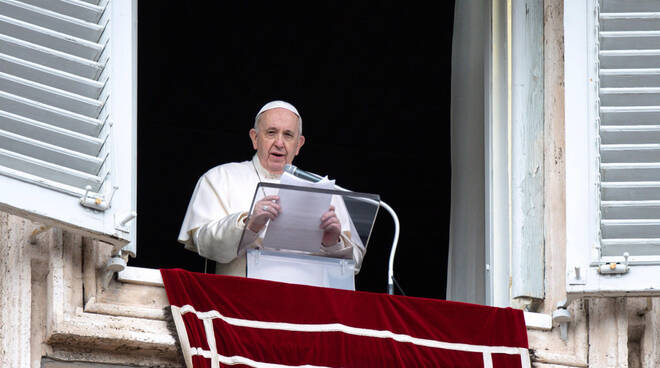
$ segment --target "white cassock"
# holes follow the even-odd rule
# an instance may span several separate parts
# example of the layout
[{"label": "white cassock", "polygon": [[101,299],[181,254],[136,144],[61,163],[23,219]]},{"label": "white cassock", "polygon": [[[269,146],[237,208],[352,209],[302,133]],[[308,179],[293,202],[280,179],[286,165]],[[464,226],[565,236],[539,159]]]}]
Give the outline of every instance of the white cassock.
[{"label": "white cassock", "polygon": [[[216,274],[246,276],[246,254],[238,254],[239,244],[256,189],[258,182],[279,183],[281,177],[272,175],[262,167],[256,153],[251,160],[238,163],[228,163],[212,168],[199,179],[191,199],[177,240],[184,245],[186,249],[194,251],[206,258],[216,261]],[[319,243],[319,253],[334,257],[353,259],[355,263],[355,273],[359,271],[364,254],[366,250],[355,231],[351,231],[352,225],[344,204],[340,197],[334,195],[331,202],[336,208],[336,214],[340,221],[342,229],[339,243],[330,247],[324,247]],[[266,195],[275,194],[272,188],[264,188]],[[259,192],[255,201],[263,198],[264,192]],[[253,233],[255,237],[261,235]]]}]

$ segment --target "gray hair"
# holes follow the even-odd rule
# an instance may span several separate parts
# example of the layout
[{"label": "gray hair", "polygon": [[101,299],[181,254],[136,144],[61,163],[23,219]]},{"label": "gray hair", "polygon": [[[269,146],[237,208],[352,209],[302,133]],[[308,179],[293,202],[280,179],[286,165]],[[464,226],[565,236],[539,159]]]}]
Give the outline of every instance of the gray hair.
[{"label": "gray hair", "polygon": [[[261,117],[267,110],[258,114],[255,119],[254,126],[254,128],[258,133],[259,129],[259,124]],[[296,113],[298,120],[298,124],[299,134],[302,135],[302,118],[298,115]]]}]

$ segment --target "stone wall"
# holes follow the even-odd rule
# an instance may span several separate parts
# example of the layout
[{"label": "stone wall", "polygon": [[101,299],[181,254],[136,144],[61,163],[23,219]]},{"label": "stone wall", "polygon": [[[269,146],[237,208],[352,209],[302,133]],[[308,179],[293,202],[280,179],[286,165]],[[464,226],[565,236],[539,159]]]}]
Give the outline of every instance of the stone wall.
[{"label": "stone wall", "polygon": [[164,289],[158,286],[132,284],[117,281],[115,275],[105,270],[113,248],[109,245],[83,238],[73,233],[51,228],[39,233],[43,226],[12,215],[0,212],[0,273],[0,367],[41,367],[43,362],[43,367],[57,367],[59,362],[96,363],[151,367],[182,367],[183,363],[177,348],[174,330],[168,318],[167,301]]}]

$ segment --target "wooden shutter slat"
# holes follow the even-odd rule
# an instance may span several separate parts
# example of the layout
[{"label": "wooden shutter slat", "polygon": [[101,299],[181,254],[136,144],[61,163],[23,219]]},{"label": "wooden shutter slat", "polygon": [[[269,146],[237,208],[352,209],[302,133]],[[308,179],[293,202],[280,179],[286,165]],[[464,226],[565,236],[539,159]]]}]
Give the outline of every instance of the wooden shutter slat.
[{"label": "wooden shutter slat", "polygon": [[624,68],[660,68],[660,49],[639,50],[637,49],[627,49],[623,50],[601,50],[599,53],[600,66],[607,69]]},{"label": "wooden shutter slat", "polygon": [[99,171],[105,158],[84,154],[71,150],[53,145],[30,138],[9,132],[0,130],[0,147],[10,150],[17,153],[51,163],[66,167],[89,174],[96,175]]},{"label": "wooden shutter slat", "polygon": [[90,98],[98,98],[105,84],[101,81],[87,78],[24,60],[0,53],[0,71],[31,81],[36,81],[42,84]]},{"label": "wooden shutter slat", "polygon": [[9,17],[0,14],[0,33],[59,51],[91,60],[97,60],[103,49],[104,45],[52,30],[47,28],[32,24]]},{"label": "wooden shutter slat", "polygon": [[602,212],[603,219],[641,219],[652,218],[660,212],[660,200],[645,200],[641,201],[602,201],[601,203],[603,214]]},{"label": "wooden shutter slat", "polygon": [[600,13],[616,13],[647,12],[653,13],[660,12],[660,3],[656,0],[633,0],[635,1],[627,0],[602,0],[600,6]]},{"label": "wooden shutter slat", "polygon": [[656,255],[659,253],[660,245],[660,238],[619,238],[615,239],[604,239],[600,242],[603,249],[603,256],[620,256],[627,252],[630,256],[651,255]]},{"label": "wooden shutter slat", "polygon": [[0,0],[0,13],[13,18],[33,24],[41,25],[49,29],[83,39],[94,42],[98,41],[104,29],[103,25],[85,21],[80,19],[55,12],[16,0]]},{"label": "wooden shutter slat", "polygon": [[97,137],[89,136],[23,117],[0,110],[0,129],[44,142],[88,155],[94,156],[98,155],[105,140]]},{"label": "wooden shutter slat", "polygon": [[660,181],[660,162],[652,162],[650,163],[605,163],[601,164],[601,181]]},{"label": "wooden shutter slat", "polygon": [[601,144],[600,151],[602,161],[614,163],[615,162],[621,163],[628,162],[652,162],[656,160],[660,157],[660,144],[656,143],[652,143],[650,144]]},{"label": "wooden shutter slat", "polygon": [[601,182],[601,200],[609,201],[610,200],[660,200],[660,181],[633,181],[629,182]]},{"label": "wooden shutter slat", "polygon": [[98,136],[104,123],[97,119],[78,114],[17,96],[0,90],[0,108],[4,111],[29,118],[35,120],[40,121],[66,129],[91,136]]},{"label": "wooden shutter slat", "polygon": [[90,60],[72,55],[2,34],[0,34],[0,49],[4,53],[14,57],[22,59],[73,74],[88,78],[95,79],[100,75],[104,67],[103,63]]},{"label": "wooden shutter slat", "polygon": [[660,106],[660,88],[654,87],[639,87],[637,88],[602,88],[600,91],[600,99],[602,105],[611,106],[641,106],[655,105]]},{"label": "wooden shutter slat", "polygon": [[[80,188],[84,188],[89,184],[94,191],[98,191],[104,180],[104,176],[93,175],[89,174],[63,166],[54,164],[41,160],[4,149],[0,147],[0,166],[12,169],[19,173],[22,172],[53,181]],[[0,167],[0,174],[3,170]]]},{"label": "wooden shutter slat", "polygon": [[92,4],[87,2],[74,0],[22,0],[23,2],[62,14],[93,23],[98,23],[99,20],[104,11],[104,7]]},{"label": "wooden shutter slat", "polygon": [[660,48],[660,31],[654,31],[608,31],[600,32],[601,44],[601,49],[614,50],[625,50],[631,48],[631,45],[639,49],[655,49]]},{"label": "wooden shutter slat", "polygon": [[[660,141],[660,125],[613,125],[611,126],[601,125],[600,132],[602,144],[653,144]],[[654,161],[658,161],[660,157],[656,157]]]},{"label": "wooden shutter slat", "polygon": [[615,239],[618,238],[660,238],[660,219],[621,219],[607,220],[601,220],[602,225],[603,237]]},{"label": "wooden shutter slat", "polygon": [[4,73],[0,72],[0,82],[3,86],[3,90],[9,93],[25,98],[72,112],[94,118],[98,117],[101,110],[104,104],[104,101],[93,99],[78,95],[65,91]]},{"label": "wooden shutter slat", "polygon": [[636,69],[600,69],[600,86],[603,88],[632,88],[655,87],[660,86],[660,68],[640,68]]}]

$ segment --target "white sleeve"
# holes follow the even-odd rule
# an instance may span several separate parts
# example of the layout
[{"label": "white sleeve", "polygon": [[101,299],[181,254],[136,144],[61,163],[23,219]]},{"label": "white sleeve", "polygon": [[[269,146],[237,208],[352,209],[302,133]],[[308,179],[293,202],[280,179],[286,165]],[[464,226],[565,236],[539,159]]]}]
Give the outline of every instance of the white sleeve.
[{"label": "white sleeve", "polygon": [[[220,219],[212,221],[201,226],[194,231],[193,236],[193,241],[199,254],[204,257],[222,263],[229,263],[238,256],[239,243],[245,226],[244,220],[247,216],[247,213],[243,212],[229,215]],[[257,234],[248,230],[244,235],[256,238]]]},{"label": "white sleeve", "polygon": [[[232,210],[232,203],[225,193],[231,193],[228,182],[230,178],[228,173],[222,165],[207,172],[199,179],[190,201],[180,232],[178,240],[189,250],[195,251],[204,257],[223,263],[230,262],[236,258],[247,212],[242,212],[250,206],[241,203],[242,197],[234,200],[234,210]],[[231,195],[241,195],[241,193],[234,191]],[[255,233],[247,231],[246,236]]]}]

